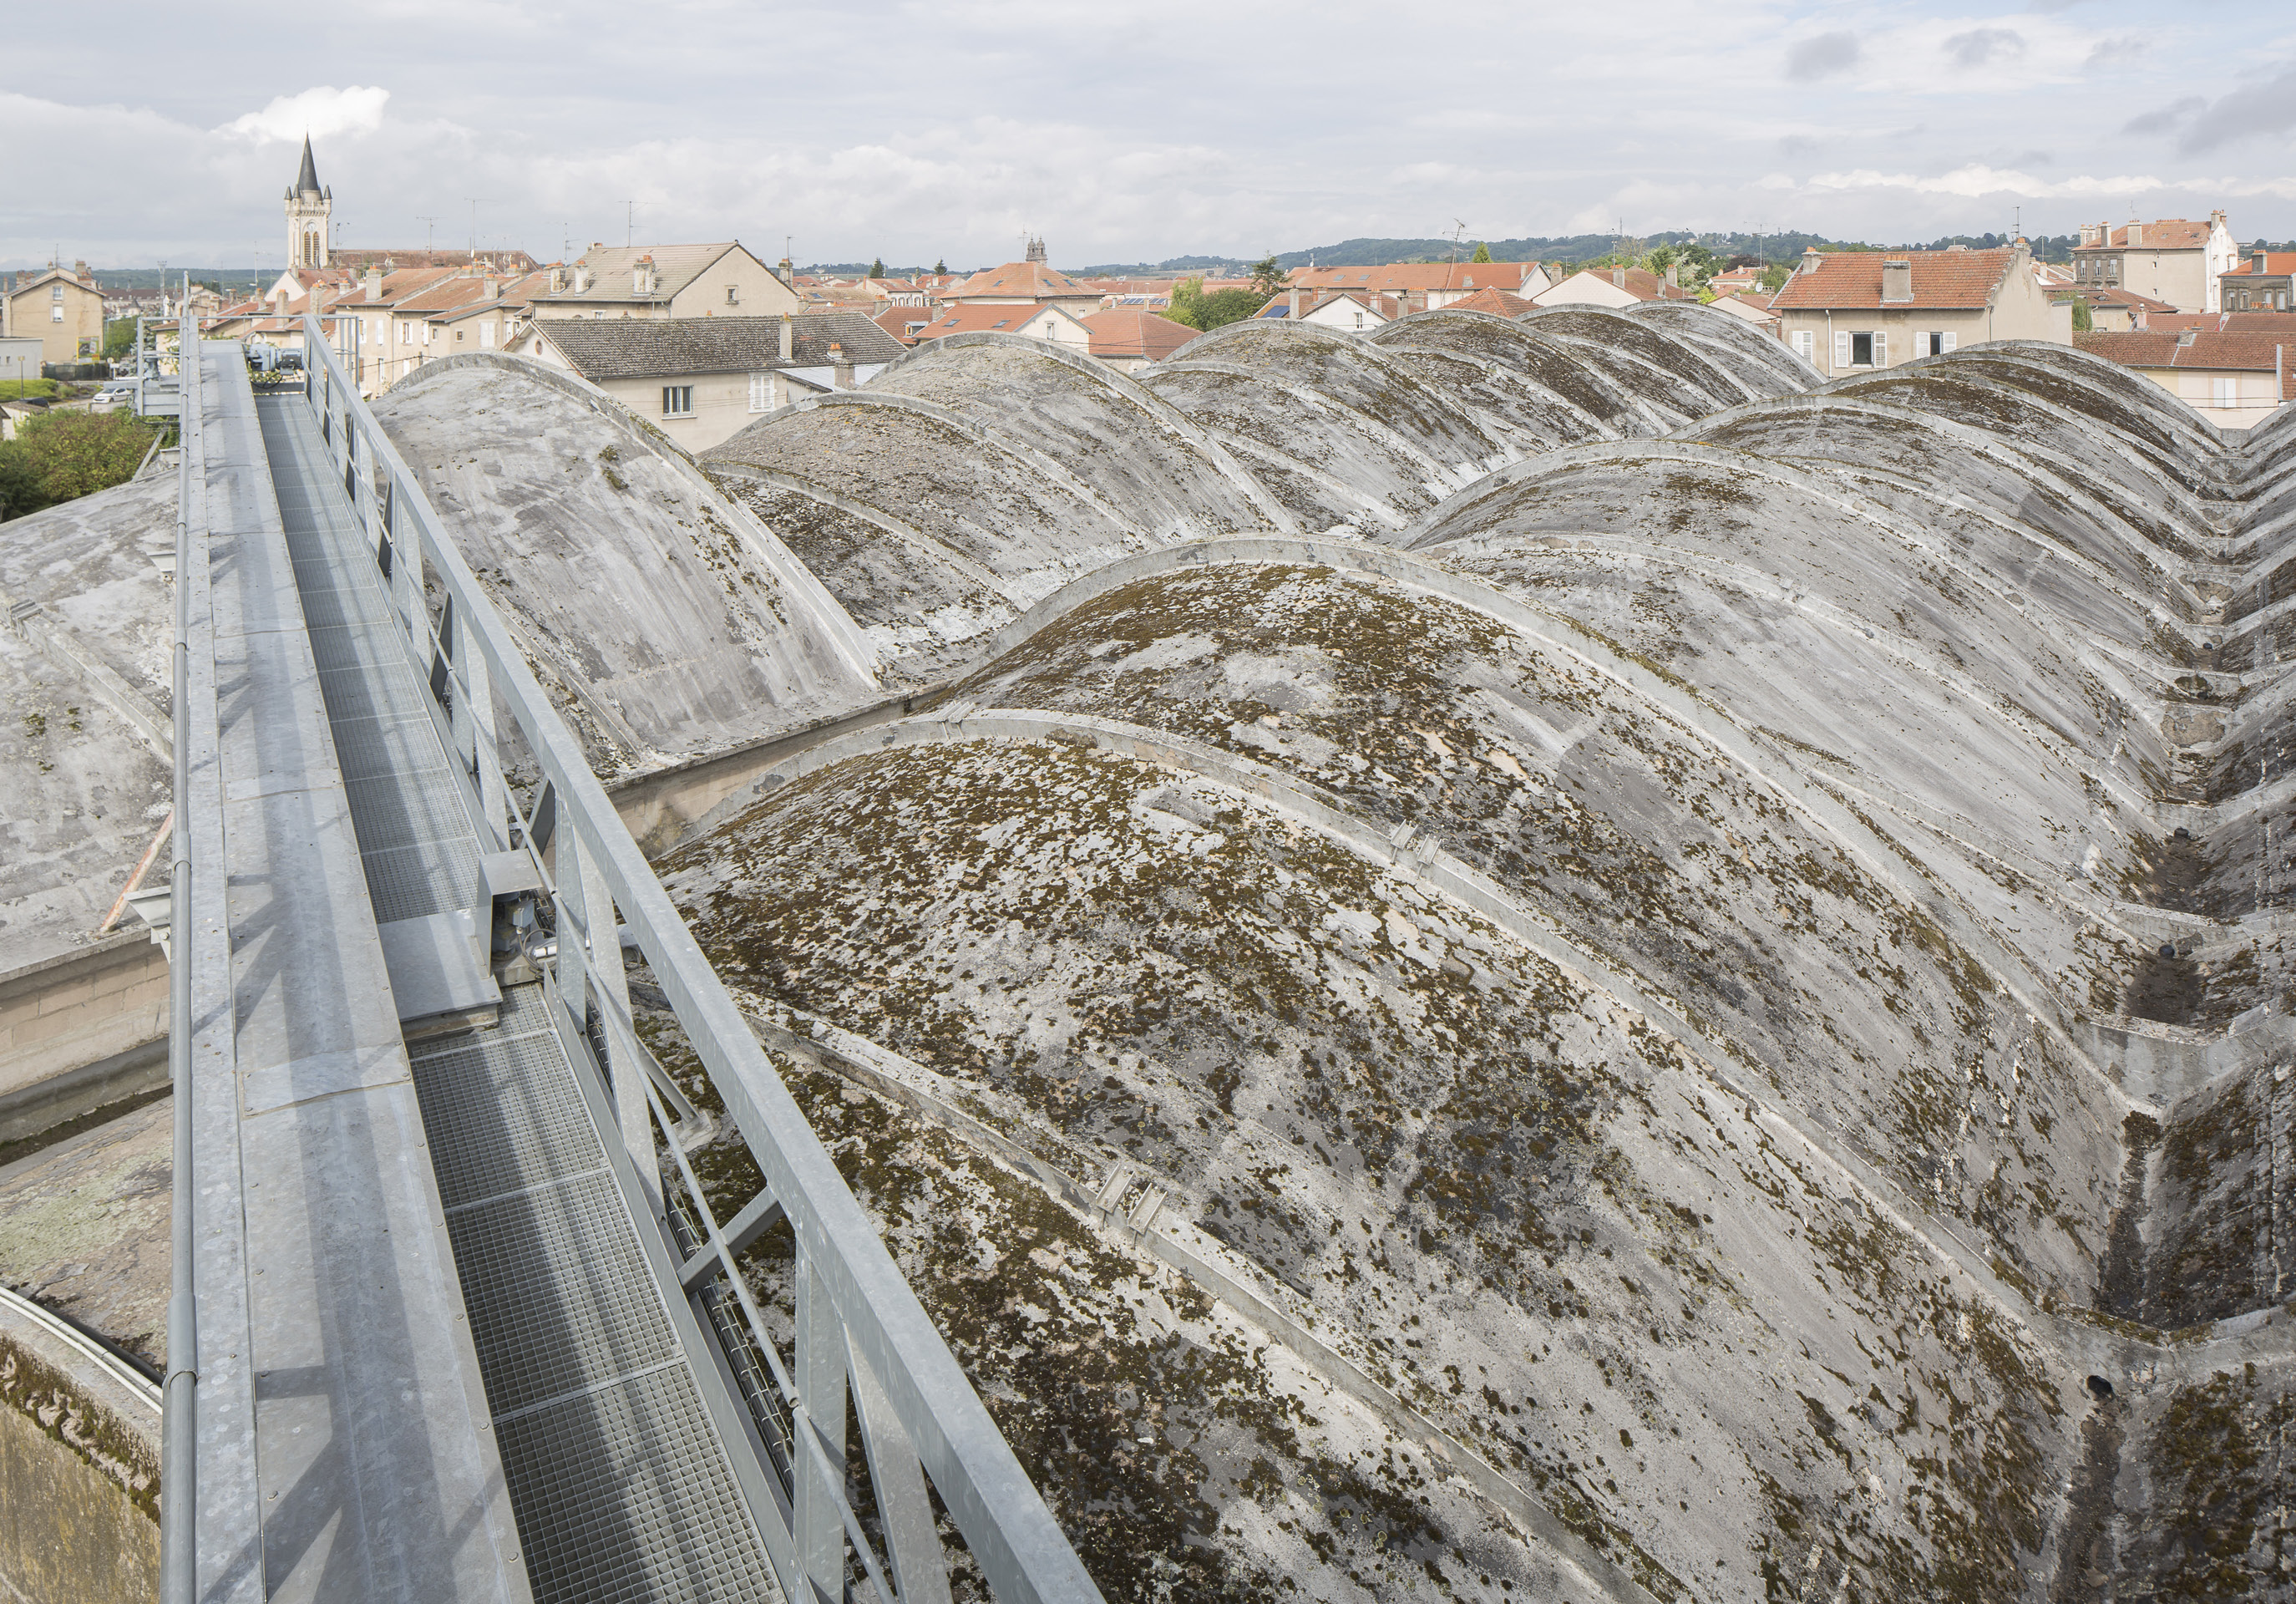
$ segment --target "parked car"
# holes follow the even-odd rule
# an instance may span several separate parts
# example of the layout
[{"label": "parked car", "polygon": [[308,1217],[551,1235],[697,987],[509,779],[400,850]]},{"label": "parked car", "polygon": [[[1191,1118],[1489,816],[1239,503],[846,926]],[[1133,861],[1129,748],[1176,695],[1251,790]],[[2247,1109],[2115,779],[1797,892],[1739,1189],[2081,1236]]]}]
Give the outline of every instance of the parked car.
[{"label": "parked car", "polygon": [[93,413],[106,413],[134,406],[135,390],[131,384],[115,383],[107,385],[94,397],[89,405],[88,410]]}]

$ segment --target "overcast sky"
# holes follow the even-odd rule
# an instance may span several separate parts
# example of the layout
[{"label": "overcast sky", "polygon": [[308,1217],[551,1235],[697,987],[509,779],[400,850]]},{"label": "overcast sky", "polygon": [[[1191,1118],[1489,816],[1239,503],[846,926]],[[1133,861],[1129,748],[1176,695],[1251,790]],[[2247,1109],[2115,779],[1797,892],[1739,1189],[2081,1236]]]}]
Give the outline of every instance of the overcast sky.
[{"label": "overcast sky", "polygon": [[2239,238],[2296,236],[2296,13],[2281,5],[2077,0],[2019,8],[1665,0],[1532,4],[1151,6],[1029,0],[861,4],[424,0],[261,8],[220,1],[195,7],[135,7],[132,52],[96,9],[35,7],[11,29],[8,82],[33,92],[0,94],[0,266],[83,257],[96,264],[282,265],[281,199],[308,129],[346,246],[398,247],[467,243],[475,198],[480,243],[520,245],[543,259],[624,237],[629,201],[639,243],[739,237],[770,260],[789,235],[797,259],[981,264],[1013,258],[1023,229],[1043,233],[1058,264],[1300,249],[1355,236],[1508,237],[1659,228],[1799,229],[1890,243],[2006,228],[2018,204],[2029,233],[2067,233],[2081,219],[2227,212]]}]

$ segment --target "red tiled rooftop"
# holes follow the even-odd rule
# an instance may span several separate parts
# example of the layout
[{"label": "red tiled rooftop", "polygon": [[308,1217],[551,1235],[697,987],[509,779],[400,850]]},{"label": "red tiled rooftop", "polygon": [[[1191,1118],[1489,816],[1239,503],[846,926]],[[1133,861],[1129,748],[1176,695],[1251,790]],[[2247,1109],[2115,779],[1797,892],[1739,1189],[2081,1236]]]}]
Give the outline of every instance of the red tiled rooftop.
[{"label": "red tiled rooftop", "polygon": [[1775,309],[1882,309],[1882,263],[1904,260],[1910,264],[1911,300],[1887,302],[1890,309],[1983,308],[2007,273],[2016,251],[2004,248],[1989,250],[1905,251],[1842,251],[1819,255],[1798,269],[1770,303]]}]

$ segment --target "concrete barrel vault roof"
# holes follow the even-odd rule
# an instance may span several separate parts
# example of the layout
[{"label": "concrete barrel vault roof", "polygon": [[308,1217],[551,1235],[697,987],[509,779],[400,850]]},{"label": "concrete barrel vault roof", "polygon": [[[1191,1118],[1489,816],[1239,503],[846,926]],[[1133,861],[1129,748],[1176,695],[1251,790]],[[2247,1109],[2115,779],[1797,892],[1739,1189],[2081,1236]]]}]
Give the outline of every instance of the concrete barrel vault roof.
[{"label": "concrete barrel vault roof", "polygon": [[469,355],[428,364],[373,402],[374,409],[524,648],[603,776],[707,754],[849,706],[876,693],[874,649],[819,580],[745,509],[724,498],[683,452],[591,385],[523,358]]}]

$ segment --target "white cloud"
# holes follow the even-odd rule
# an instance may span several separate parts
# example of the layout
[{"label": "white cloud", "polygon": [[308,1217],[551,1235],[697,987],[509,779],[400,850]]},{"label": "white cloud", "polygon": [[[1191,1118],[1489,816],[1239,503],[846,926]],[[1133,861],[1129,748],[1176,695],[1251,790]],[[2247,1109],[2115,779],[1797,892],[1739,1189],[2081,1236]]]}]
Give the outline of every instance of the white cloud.
[{"label": "white cloud", "polygon": [[296,95],[276,97],[260,111],[247,113],[215,130],[219,134],[262,142],[299,142],[307,135],[315,140],[340,135],[371,133],[380,127],[390,90],[377,86],[354,86],[340,89],[330,86],[309,88]]}]

